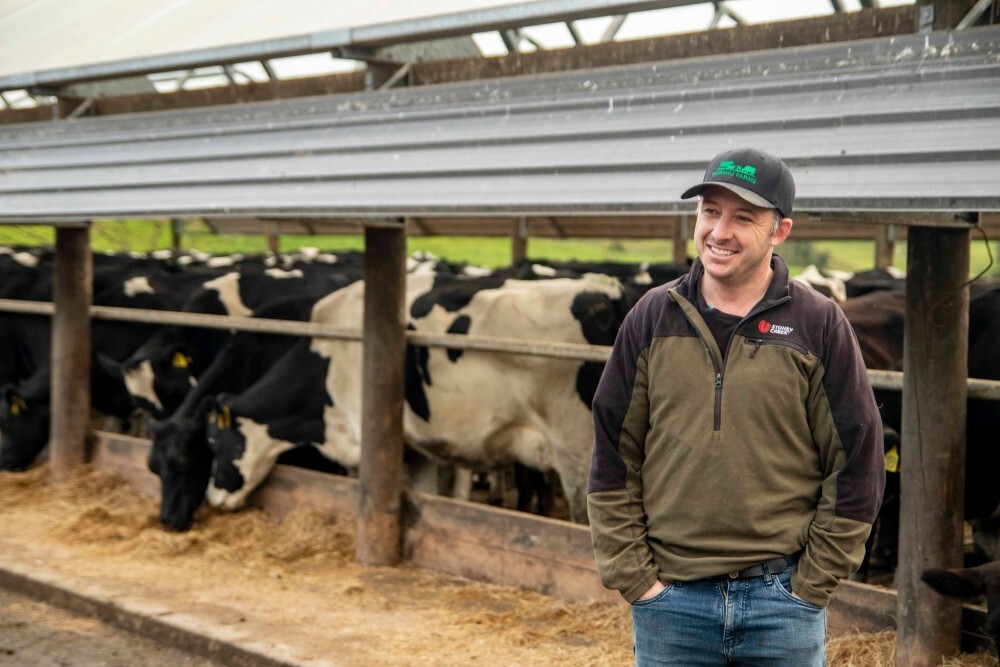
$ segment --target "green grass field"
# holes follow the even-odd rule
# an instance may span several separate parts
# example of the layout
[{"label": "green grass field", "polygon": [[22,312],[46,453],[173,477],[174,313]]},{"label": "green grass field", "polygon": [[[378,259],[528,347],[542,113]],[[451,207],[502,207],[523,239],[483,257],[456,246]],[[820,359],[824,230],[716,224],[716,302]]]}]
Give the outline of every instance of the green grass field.
[{"label": "green grass field", "polygon": [[[669,262],[672,257],[672,242],[667,240],[597,239],[550,239],[536,238],[528,241],[528,256],[534,259],[635,262]],[[856,271],[873,267],[874,243],[864,241],[799,241],[789,240],[779,251],[795,273],[811,263],[823,268]],[[452,261],[461,261],[493,268],[508,265],[511,257],[510,240],[504,237],[411,237],[408,241],[409,253],[421,250]],[[95,251],[144,252],[171,247],[169,221],[109,221],[94,223],[90,240]],[[185,228],[182,247],[216,254],[243,253],[264,253],[267,248],[266,237],[259,235],[216,235],[204,226],[192,224]],[[363,250],[363,236],[353,236],[283,236],[280,243],[282,251],[293,251],[303,247],[315,247],[329,251]],[[54,230],[48,226],[0,226],[0,246],[45,246],[54,243]],[[985,242],[974,236],[971,250],[970,275],[976,275],[988,267],[987,276],[1000,276],[1000,261],[991,263],[989,250],[995,259],[1000,253],[1000,241]],[[904,242],[896,246],[895,268],[905,269],[906,251]],[[688,252],[693,254],[693,244],[689,243]]]}]

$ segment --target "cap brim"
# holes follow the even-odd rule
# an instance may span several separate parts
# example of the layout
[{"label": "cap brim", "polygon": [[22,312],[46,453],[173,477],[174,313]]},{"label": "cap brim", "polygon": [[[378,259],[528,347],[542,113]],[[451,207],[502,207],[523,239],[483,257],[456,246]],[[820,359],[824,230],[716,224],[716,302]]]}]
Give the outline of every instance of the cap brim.
[{"label": "cap brim", "polygon": [[681,196],[682,199],[688,199],[701,194],[706,189],[711,186],[716,186],[724,188],[736,194],[747,202],[762,208],[775,209],[778,208],[759,195],[745,188],[732,184],[720,182],[705,182],[694,186],[686,190]]}]

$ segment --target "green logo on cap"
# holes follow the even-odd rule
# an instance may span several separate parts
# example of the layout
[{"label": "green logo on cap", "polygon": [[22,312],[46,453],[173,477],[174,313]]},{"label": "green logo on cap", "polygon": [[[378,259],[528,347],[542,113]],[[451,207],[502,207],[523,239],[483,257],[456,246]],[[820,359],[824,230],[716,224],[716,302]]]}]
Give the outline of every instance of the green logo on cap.
[{"label": "green logo on cap", "polygon": [[724,176],[740,178],[756,184],[756,167],[750,165],[744,166],[739,165],[730,159],[721,163],[717,169],[712,174],[712,176]]}]

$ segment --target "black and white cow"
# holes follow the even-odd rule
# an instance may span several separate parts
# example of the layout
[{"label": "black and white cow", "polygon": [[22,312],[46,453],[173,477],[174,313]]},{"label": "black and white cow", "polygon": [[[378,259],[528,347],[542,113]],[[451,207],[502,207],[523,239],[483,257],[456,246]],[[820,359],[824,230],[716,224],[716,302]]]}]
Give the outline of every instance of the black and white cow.
[{"label": "black and white cow", "polygon": [[[254,384],[238,395],[221,395],[215,401],[209,416],[208,441],[214,455],[214,467],[207,497],[214,506],[232,509],[243,506],[250,492],[264,480],[281,454],[298,447],[311,446],[348,469],[356,469],[360,460],[360,343],[346,342],[334,361],[328,349],[329,342],[322,339],[303,339],[297,343]],[[347,328],[362,328],[364,284],[359,282],[324,297],[314,309],[310,320]],[[453,276],[440,277],[432,273],[416,272],[407,275],[408,301],[430,290],[437,282],[454,280]],[[332,378],[342,375],[350,377],[342,391]]]},{"label": "black and white cow", "polygon": [[[166,419],[153,422],[151,427],[152,441],[148,462],[149,469],[161,479],[160,523],[173,530],[187,530],[193,524],[194,514],[205,495],[212,469],[212,456],[206,440],[207,414],[211,404],[204,399],[225,392],[234,393],[242,391],[258,379],[299,340],[293,336],[247,332],[239,332],[230,338],[200,376],[197,384],[186,396],[175,412]],[[266,303],[253,312],[254,318],[307,322],[316,299],[309,296],[288,296]]]},{"label": "black and white cow", "polygon": [[[104,363],[106,369],[120,372],[136,406],[148,410],[155,418],[163,419],[174,413],[199,377],[205,371],[231,334],[225,330],[170,326],[161,329],[121,364]],[[354,268],[329,269],[322,274],[307,276],[300,270],[288,271],[273,269],[258,273],[229,272],[204,282],[191,294],[183,308],[184,312],[250,317],[254,308],[281,296],[304,295],[319,298],[359,279],[361,272]]]},{"label": "black and white cow", "polygon": [[844,285],[847,298],[859,297],[874,291],[889,290],[896,290],[903,291],[905,287],[905,274],[897,269],[891,267],[887,268],[878,268],[857,272],[844,281]]},{"label": "black and white cow", "polygon": [[845,282],[853,276],[849,273],[840,271],[819,268],[814,265],[809,265],[793,278],[837,302],[845,302],[847,297]]},{"label": "black and white cow", "polygon": [[[4,341],[3,358],[0,365],[0,470],[21,470],[31,465],[47,443],[50,435],[51,363],[51,324],[48,317],[3,313],[0,317],[0,340]],[[97,355],[113,359],[124,359],[152,334],[153,327],[140,323],[125,323],[94,320],[91,325],[92,353],[90,384],[93,408],[104,415],[126,419],[131,411],[131,402],[120,377],[111,377],[103,373],[96,359]],[[161,301],[143,292],[131,293],[128,288],[132,270],[113,269],[94,273],[95,304],[127,308],[157,309],[163,306]],[[43,301],[51,300],[51,282],[46,280],[46,267],[42,272],[33,292],[21,293],[22,298]]]},{"label": "black and white cow", "polygon": [[[965,466],[965,518],[975,527],[977,546],[996,542],[996,536],[985,534],[985,528],[995,532],[996,526],[989,521],[1000,505],[1000,487],[996,483],[995,471],[1000,464],[1000,452],[995,445],[1000,426],[1000,408],[994,400],[970,399],[967,404]],[[882,368],[897,368],[902,359],[903,341],[904,298],[900,290],[880,290],[849,300],[843,306],[848,317],[855,324],[847,307],[854,302],[881,303],[883,309],[864,308],[871,318],[870,327],[856,326],[863,354],[882,360]],[[1000,286],[976,286],[969,304],[969,334],[968,377],[1000,381],[1000,346]],[[906,442],[886,440],[886,495],[872,535],[878,539],[869,549],[873,567],[894,568],[898,549],[899,512],[898,492],[900,471],[906,464]],[[876,396],[888,436],[902,431],[902,401],[899,391],[876,390]],[[999,553],[983,553],[980,558],[995,558]],[[884,365],[893,358],[899,359],[896,365]]]},{"label": "black and white cow", "polygon": [[[590,405],[603,364],[551,358],[411,347],[407,353],[405,432],[407,444],[438,461],[482,469],[513,463],[558,473],[575,521],[586,522],[585,487],[593,438]],[[266,477],[279,452],[305,443],[319,447],[350,468],[360,460],[361,345],[350,341],[318,339],[297,347],[252,388],[237,397],[221,397],[213,412],[208,436],[215,455],[215,470],[208,494],[212,504],[229,508],[241,507],[250,491]],[[594,278],[520,281],[489,278],[456,282],[431,290],[408,283],[410,328],[419,331],[603,345],[610,345],[634,298],[616,279]],[[316,305],[312,320],[360,328],[365,286],[358,284],[337,292]],[[323,392],[294,393],[294,367],[315,386],[323,372]]]}]

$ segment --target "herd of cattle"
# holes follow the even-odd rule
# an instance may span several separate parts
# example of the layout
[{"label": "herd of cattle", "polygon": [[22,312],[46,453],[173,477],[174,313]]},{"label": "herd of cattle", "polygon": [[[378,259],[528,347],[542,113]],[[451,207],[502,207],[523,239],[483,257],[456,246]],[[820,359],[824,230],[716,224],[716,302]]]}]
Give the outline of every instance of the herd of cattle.
[{"label": "herd of cattle", "polygon": [[[238,508],[284,454],[318,452],[328,470],[350,473],[360,462],[362,346],[356,341],[94,320],[92,327],[91,392],[94,412],[128,421],[142,411],[152,418],[149,468],[162,480],[161,523],[174,530],[188,530],[203,499],[218,507]],[[406,357],[404,430],[416,480],[428,462],[483,472],[514,464],[535,485],[519,489],[524,496],[536,493],[544,510],[546,472],[557,474],[573,521],[586,522],[585,497],[592,440],[591,402],[603,364],[554,358],[409,346]],[[684,273],[688,266],[533,262],[490,271],[425,257],[411,257],[405,294],[409,330],[610,346],[623,318],[641,294]],[[365,287],[360,254],[304,252],[295,255],[242,258],[169,253],[142,256],[94,254],[93,302],[99,305],[315,322],[360,330]],[[48,443],[51,386],[49,317],[0,312],[0,470],[21,470],[31,465]],[[904,280],[881,269],[848,276],[811,270],[800,278],[837,300],[853,325],[869,369],[899,369],[903,357]],[[1000,427],[1000,405],[972,399],[968,412],[966,508],[969,520],[989,518],[1000,503],[1000,487],[992,482],[1000,452],[993,444]],[[1000,381],[1000,287],[976,281],[970,307],[969,376]],[[51,252],[4,249],[0,251],[0,298],[52,301]],[[898,468],[893,464],[871,554],[874,564],[893,560],[898,522]],[[901,421],[899,392],[877,392],[887,430],[887,461],[898,461]]]}]

